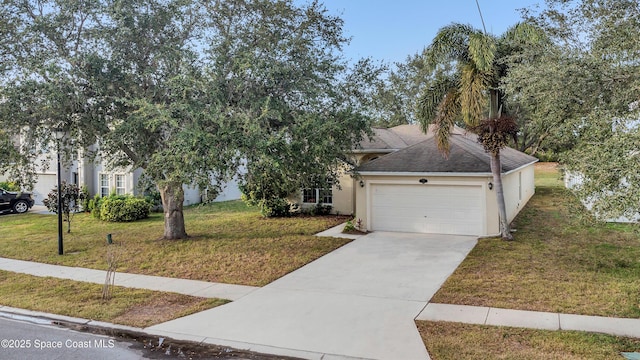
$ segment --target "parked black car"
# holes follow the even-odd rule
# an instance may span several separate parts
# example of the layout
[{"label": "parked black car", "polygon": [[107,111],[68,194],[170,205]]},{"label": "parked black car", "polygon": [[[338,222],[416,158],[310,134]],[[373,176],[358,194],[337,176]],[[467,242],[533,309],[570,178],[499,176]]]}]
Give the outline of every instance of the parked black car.
[{"label": "parked black car", "polygon": [[34,204],[34,200],[31,193],[27,192],[10,192],[0,188],[0,212],[11,211],[18,213],[24,213],[28,211]]}]

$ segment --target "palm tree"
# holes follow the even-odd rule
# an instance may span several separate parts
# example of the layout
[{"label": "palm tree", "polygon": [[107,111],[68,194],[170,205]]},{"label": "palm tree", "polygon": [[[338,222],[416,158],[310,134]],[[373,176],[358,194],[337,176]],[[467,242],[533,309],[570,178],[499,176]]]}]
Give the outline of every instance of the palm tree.
[{"label": "palm tree", "polygon": [[435,130],[439,149],[447,156],[449,149],[449,137],[454,124],[461,118],[469,130],[477,133],[480,141],[491,156],[491,167],[498,204],[501,236],[506,240],[514,240],[507,219],[501,173],[500,150],[507,144],[509,137],[517,135],[517,127],[511,117],[501,115],[504,110],[504,95],[500,89],[500,80],[508,72],[506,58],[529,43],[542,41],[541,32],[531,24],[523,23],[517,24],[499,38],[467,25],[453,23],[440,29],[431,43],[424,51],[425,66],[430,69],[435,79],[430,87],[423,90],[418,101],[418,119],[424,132],[431,126]]}]

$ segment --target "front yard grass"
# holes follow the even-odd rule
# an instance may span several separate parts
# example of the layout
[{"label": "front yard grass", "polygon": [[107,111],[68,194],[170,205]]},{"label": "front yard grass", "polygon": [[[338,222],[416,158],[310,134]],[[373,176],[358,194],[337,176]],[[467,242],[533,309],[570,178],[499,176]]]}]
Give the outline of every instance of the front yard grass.
[{"label": "front yard grass", "polygon": [[[64,235],[65,256],[57,255],[57,216],[33,214],[7,215],[0,216],[0,257],[54,264],[106,270],[107,264],[107,253],[109,248],[119,254],[119,265],[116,271],[217,282],[258,286],[262,286],[290,272],[351,241],[347,239],[316,237],[314,234],[345,221],[345,216],[300,217],[263,219],[255,208],[249,208],[239,200],[191,207],[184,210],[186,228],[190,238],[178,241],[161,240],[163,232],[163,214],[153,214],[147,219],[130,223],[109,223],[96,220],[88,214],[76,214],[71,223],[72,232]],[[112,234],[114,245],[106,245],[106,234]]]},{"label": "front yard grass", "polygon": [[481,239],[465,260],[432,299],[431,302],[589,315],[640,318],[640,227],[636,224],[605,224],[593,222],[578,200],[563,186],[558,170],[548,164],[536,164],[536,193],[511,226],[516,230],[514,242],[505,242],[497,238]]},{"label": "front yard grass", "polygon": [[640,339],[634,339],[598,334],[573,331],[549,331],[504,327],[487,326],[453,323],[420,321],[418,325],[421,335],[433,360],[465,359],[472,360],[488,360],[492,359],[511,360],[615,360],[623,359],[619,352],[634,352],[640,350]]},{"label": "front yard grass", "polygon": [[0,270],[0,305],[32,310],[126,325],[143,328],[218,306],[229,302],[221,299],[209,299],[172,293],[116,287],[112,288],[112,298],[107,301],[102,300],[102,285],[60,279],[39,277]]}]

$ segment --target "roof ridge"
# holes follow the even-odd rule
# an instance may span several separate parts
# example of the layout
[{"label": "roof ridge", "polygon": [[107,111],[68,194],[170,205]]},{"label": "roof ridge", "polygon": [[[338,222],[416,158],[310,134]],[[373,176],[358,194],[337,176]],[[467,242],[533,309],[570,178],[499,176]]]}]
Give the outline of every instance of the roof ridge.
[{"label": "roof ridge", "polygon": [[[454,139],[459,142],[458,146],[463,146],[468,153],[475,158],[491,166],[491,160],[490,156],[484,149],[482,145],[468,138],[464,135],[460,134],[452,134],[452,136],[458,136],[455,138],[451,137],[451,139]],[[481,157],[475,154],[470,148],[465,142],[470,142],[477,146],[482,148],[483,153],[487,155],[486,157]],[[457,140],[462,139],[459,141]],[[502,169],[501,170],[502,173]]]}]

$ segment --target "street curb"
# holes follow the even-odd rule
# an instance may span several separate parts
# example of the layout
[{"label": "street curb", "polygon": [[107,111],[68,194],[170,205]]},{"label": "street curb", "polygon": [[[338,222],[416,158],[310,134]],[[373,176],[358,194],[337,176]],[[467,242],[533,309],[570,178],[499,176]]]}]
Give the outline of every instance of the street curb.
[{"label": "street curb", "polygon": [[[301,358],[294,357],[295,351],[288,355],[280,355],[272,353],[261,352],[257,350],[240,349],[223,344],[214,343],[209,339],[203,337],[199,340],[182,337],[178,334],[153,333],[140,328],[81,318],[5,306],[0,306],[0,317],[20,321],[24,321],[42,325],[54,325],[81,332],[89,332],[116,337],[128,338],[135,340],[142,338],[155,341],[158,347],[171,349],[172,344],[177,351],[182,347],[193,349],[198,348],[206,348],[215,352],[220,355],[242,359],[301,360]],[[263,351],[270,350],[267,346]],[[299,352],[298,356],[303,355]]]}]

